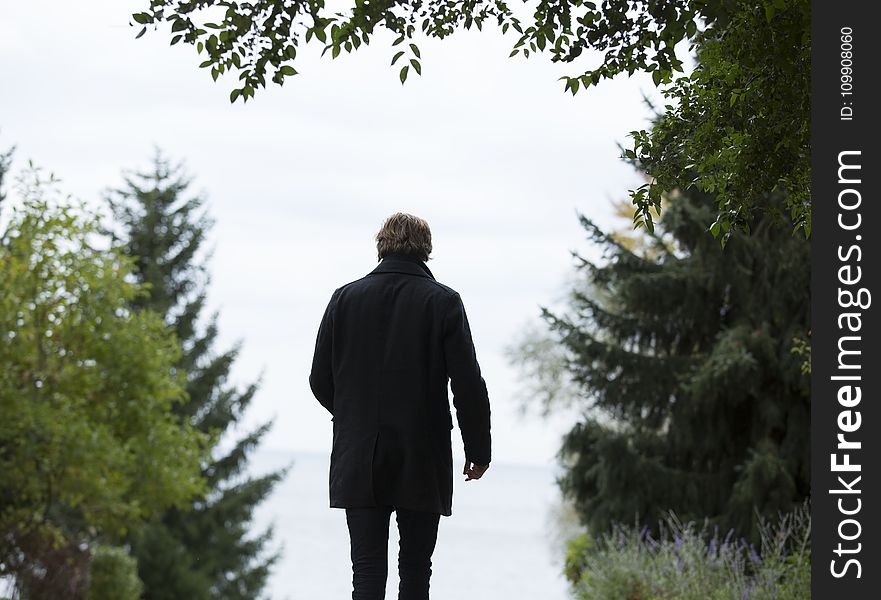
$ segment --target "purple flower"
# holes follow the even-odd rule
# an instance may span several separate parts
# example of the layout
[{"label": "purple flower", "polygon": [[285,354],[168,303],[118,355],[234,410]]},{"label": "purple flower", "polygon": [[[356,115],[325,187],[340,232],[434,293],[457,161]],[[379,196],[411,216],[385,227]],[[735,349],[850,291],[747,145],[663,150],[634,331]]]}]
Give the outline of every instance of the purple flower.
[{"label": "purple flower", "polygon": [[729,541],[734,532],[733,528],[728,531],[723,541],[723,544],[727,544]]}]

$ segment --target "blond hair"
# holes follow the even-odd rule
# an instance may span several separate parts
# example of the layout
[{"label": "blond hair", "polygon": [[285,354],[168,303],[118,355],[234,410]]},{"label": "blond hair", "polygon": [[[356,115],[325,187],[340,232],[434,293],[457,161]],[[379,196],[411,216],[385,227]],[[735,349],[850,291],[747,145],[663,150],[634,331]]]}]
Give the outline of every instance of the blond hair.
[{"label": "blond hair", "polygon": [[432,250],[431,233],[428,223],[424,220],[413,215],[399,212],[392,215],[386,219],[376,236],[378,259],[382,259],[391,254],[400,254],[414,257],[422,261],[427,261]]}]

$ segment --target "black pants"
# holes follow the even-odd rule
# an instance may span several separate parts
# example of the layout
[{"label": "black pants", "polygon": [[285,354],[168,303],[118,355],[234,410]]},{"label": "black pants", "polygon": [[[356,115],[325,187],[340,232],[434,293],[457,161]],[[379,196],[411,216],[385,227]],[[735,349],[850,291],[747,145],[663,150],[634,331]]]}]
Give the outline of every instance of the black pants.
[{"label": "black pants", "polygon": [[353,600],[384,600],[388,569],[388,542],[390,513],[395,511],[400,535],[400,543],[398,564],[400,581],[398,600],[429,600],[429,581],[431,573],[431,559],[435,546],[440,515],[436,513],[419,512],[389,507],[372,508],[347,508],[346,514],[351,544],[351,556],[353,572]]}]

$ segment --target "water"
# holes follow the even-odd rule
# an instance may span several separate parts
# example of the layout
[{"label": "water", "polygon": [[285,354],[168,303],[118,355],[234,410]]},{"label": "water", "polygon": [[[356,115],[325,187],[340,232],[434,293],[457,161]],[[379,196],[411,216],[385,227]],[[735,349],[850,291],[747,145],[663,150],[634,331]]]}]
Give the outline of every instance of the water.
[{"label": "water", "polygon": [[[552,542],[553,521],[549,515],[559,501],[552,468],[493,464],[482,480],[469,482],[458,478],[455,484],[452,517],[441,517],[437,546],[433,559],[432,600],[507,600],[518,599],[563,600],[568,598],[566,583],[560,574],[561,548]],[[276,542],[283,544],[283,556],[276,565],[268,586],[269,596],[274,600],[344,600],[351,597],[351,570],[344,510],[328,508],[327,484],[328,458],[320,455],[261,452],[254,455],[252,470],[259,473],[294,462],[287,477],[254,515],[257,528],[274,524]],[[395,600],[398,581],[396,572],[397,530],[391,517],[389,573],[387,600]]]}]

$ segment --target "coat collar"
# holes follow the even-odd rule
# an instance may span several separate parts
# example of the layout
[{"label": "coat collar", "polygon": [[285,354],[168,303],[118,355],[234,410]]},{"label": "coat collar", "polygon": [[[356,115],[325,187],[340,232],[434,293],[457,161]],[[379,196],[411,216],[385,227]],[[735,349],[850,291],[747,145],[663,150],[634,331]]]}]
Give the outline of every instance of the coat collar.
[{"label": "coat collar", "polygon": [[416,258],[405,255],[397,254],[391,254],[384,257],[380,263],[370,274],[393,273],[399,273],[426,277],[435,280],[434,276],[425,263]]}]

